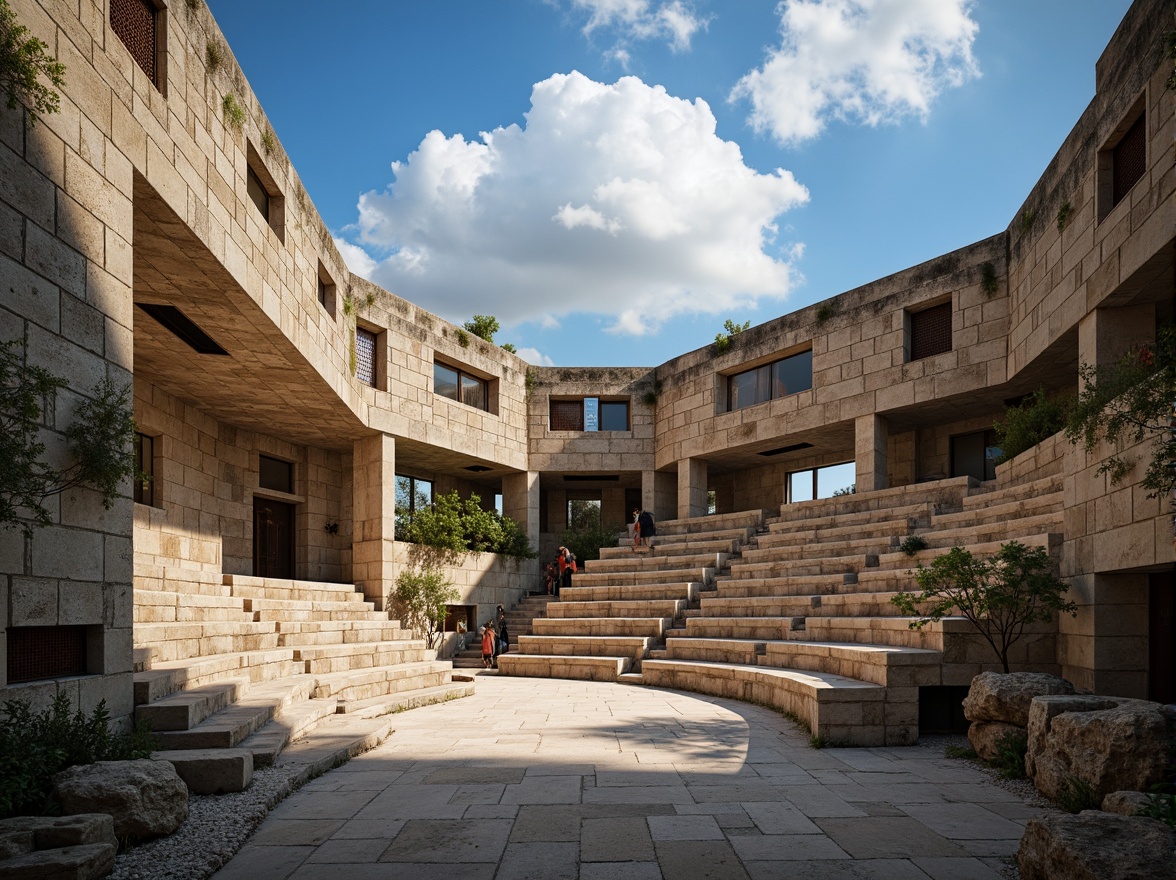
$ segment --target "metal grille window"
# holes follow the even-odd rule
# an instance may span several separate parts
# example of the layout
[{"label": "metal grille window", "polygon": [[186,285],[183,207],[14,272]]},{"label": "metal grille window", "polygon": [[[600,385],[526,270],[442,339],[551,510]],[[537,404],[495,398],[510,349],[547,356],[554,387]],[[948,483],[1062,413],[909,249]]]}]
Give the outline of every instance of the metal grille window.
[{"label": "metal grille window", "polygon": [[154,464],[154,437],[136,432],[134,445],[135,465],[134,502],[157,507],[156,498]]},{"label": "metal grille window", "polygon": [[377,372],[376,347],[377,338],[376,334],[362,328],[356,328],[356,359],[357,363],[356,376],[362,383],[375,387],[377,380]]},{"label": "metal grille window", "polygon": [[584,431],[584,412],[582,400],[550,400],[550,415],[551,431]]},{"label": "metal grille window", "polygon": [[110,0],[110,24],[112,29],[128,49],[134,60],[154,85],[158,87],[157,24],[157,10],[152,0]]},{"label": "metal grille window", "polygon": [[808,350],[728,377],[728,411],[733,411],[812,388],[812,351]]},{"label": "metal grille window", "polygon": [[484,411],[490,411],[490,390],[488,381],[442,364],[434,362],[434,394],[453,400]]},{"label": "metal grille window", "polygon": [[9,684],[87,674],[87,626],[36,626],[31,627],[10,627],[7,631],[7,679]]},{"label": "metal grille window", "polygon": [[952,335],[951,330],[952,314],[951,303],[949,302],[910,314],[910,360],[912,361],[951,351],[952,347]]},{"label": "metal grille window", "polygon": [[1146,134],[1145,115],[1141,115],[1112,150],[1112,206],[1117,205],[1143,176],[1146,169]]}]

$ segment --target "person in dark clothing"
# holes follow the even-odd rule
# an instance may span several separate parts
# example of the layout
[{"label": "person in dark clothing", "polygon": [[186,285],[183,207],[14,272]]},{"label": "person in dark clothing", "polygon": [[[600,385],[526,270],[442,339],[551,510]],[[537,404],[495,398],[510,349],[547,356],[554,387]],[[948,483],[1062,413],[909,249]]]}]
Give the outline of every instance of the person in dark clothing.
[{"label": "person in dark clothing", "polygon": [[652,551],[653,545],[652,540],[656,534],[656,524],[653,516],[648,510],[643,510],[638,514],[635,542],[642,542]]},{"label": "person in dark clothing", "polygon": [[509,649],[509,637],[507,625],[507,619],[505,613],[504,608],[500,603],[497,607],[496,631],[498,642],[498,654],[506,653]]}]

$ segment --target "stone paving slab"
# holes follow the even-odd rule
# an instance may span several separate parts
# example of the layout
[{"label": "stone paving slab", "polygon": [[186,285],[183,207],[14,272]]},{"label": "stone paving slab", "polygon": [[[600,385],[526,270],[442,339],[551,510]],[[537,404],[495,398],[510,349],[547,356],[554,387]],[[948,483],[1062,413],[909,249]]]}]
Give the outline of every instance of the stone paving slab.
[{"label": "stone paving slab", "polygon": [[607,683],[479,676],[476,696],[395,717],[395,731],[382,745],[309,783],[278,806],[216,880],[433,880],[756,880],[789,876],[826,880],[999,880],[1029,818],[1041,813],[967,763],[951,760],[929,747],[812,750],[805,734],[776,712],[739,702],[693,694]]}]

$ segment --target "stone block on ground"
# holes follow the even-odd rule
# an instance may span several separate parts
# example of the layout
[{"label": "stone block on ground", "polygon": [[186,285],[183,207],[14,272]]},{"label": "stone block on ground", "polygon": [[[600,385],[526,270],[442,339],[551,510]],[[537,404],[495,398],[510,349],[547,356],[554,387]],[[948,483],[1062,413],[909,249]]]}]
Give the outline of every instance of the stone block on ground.
[{"label": "stone block on ground", "polygon": [[984,672],[973,678],[969,692],[963,703],[965,716],[972,722],[1003,722],[1024,728],[1028,726],[1029,707],[1032,699],[1037,696],[1074,694],[1075,690],[1070,682],[1057,676],[1044,673],[1021,672],[1004,674],[992,672]]},{"label": "stone block on ground", "polygon": [[0,880],[87,880],[108,876],[114,868],[117,847],[108,843],[97,843],[36,851],[10,859],[0,860]]},{"label": "stone block on ground", "polygon": [[61,803],[63,813],[67,815],[82,813],[106,813],[112,816],[116,837],[150,838],[169,834],[176,830],[188,816],[188,788],[169,762],[141,759],[130,761],[110,761],[68,768],[54,776],[54,796]]},{"label": "stone block on ground", "polygon": [[220,794],[245,790],[252,782],[254,763],[252,751],[242,749],[193,749],[155,752],[151,758],[171,763],[191,793],[199,794]]},{"label": "stone block on ground", "polygon": [[1163,880],[1176,877],[1176,831],[1156,820],[1114,815],[1090,809],[1077,815],[1050,816],[1028,821],[1017,855],[1022,880]]},{"label": "stone block on ground", "polygon": [[1103,812],[1126,816],[1134,816],[1150,802],[1147,794],[1135,791],[1118,791],[1105,795],[1100,806]]},{"label": "stone block on ground", "polygon": [[111,816],[103,813],[89,813],[66,816],[22,816],[0,821],[0,860],[39,850],[103,843],[118,846]]},{"label": "stone block on ground", "polygon": [[1075,778],[1089,784],[1099,801],[1108,794],[1123,790],[1144,791],[1165,780],[1171,749],[1174,720],[1161,704],[1132,699],[1083,696],[1044,696],[1033,699],[1030,710],[1026,771],[1040,792],[1050,798],[1057,798]]},{"label": "stone block on ground", "polygon": [[976,721],[969,726],[967,734],[968,740],[980,759],[987,762],[996,759],[998,752],[998,743],[1004,736],[1026,736],[1025,728],[1009,723],[997,721]]}]

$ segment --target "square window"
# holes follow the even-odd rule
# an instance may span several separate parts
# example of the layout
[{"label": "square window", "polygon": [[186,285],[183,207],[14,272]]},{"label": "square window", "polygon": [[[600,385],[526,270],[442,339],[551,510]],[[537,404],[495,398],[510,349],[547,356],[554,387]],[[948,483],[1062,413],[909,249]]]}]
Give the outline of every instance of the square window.
[{"label": "square window", "polygon": [[952,351],[952,307],[950,301],[927,309],[909,314],[910,337],[909,362]]},{"label": "square window", "polygon": [[459,401],[459,371],[439,363],[434,364],[434,390],[435,394],[452,400]]},{"label": "square window", "polygon": [[583,400],[550,400],[550,423],[552,431],[584,431]]},{"label": "square window", "polygon": [[263,455],[259,455],[259,488],[291,494],[293,493],[293,464],[289,462]]},{"label": "square window", "polygon": [[601,401],[600,406],[600,431],[629,431],[629,405],[627,401]]},{"label": "square window", "polygon": [[461,374],[461,402],[478,409],[487,410],[487,389],[486,382],[478,378]]}]

